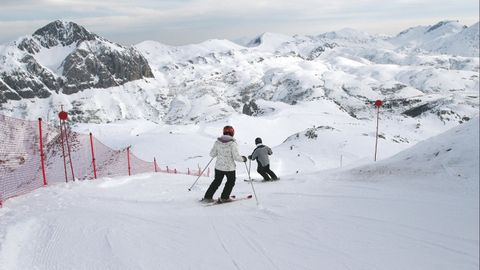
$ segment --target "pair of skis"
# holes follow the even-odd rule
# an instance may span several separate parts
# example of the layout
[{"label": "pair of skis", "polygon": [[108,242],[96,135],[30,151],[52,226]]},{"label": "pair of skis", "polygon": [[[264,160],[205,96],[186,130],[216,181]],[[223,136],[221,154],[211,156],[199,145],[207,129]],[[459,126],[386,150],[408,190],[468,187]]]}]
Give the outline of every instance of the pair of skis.
[{"label": "pair of skis", "polygon": [[266,182],[275,182],[281,179],[279,178],[270,180],[256,179],[244,179],[245,182],[263,182],[261,183]]},{"label": "pair of skis", "polygon": [[228,204],[228,203],[240,201],[250,199],[254,197],[251,195],[244,196],[242,197],[238,197],[234,195],[232,195],[228,201],[221,201],[220,199],[212,201],[213,202],[205,202],[199,201],[201,202],[206,206],[210,206],[224,204]]}]

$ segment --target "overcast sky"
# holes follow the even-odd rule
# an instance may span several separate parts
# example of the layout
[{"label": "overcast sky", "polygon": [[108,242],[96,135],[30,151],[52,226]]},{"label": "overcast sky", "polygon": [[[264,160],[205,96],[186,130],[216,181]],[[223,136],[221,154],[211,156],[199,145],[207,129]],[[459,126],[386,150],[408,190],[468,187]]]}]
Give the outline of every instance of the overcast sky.
[{"label": "overcast sky", "polygon": [[387,34],[393,35],[409,27],[420,25],[432,25],[441,20],[457,20],[464,25],[471,25],[479,21],[479,0],[473,0],[285,0],[114,0],[0,0],[0,45],[24,35],[30,35],[37,29],[56,19],[76,22],[91,31],[115,42],[126,45],[135,44],[145,40],[153,40],[172,45],[195,43],[214,38],[235,40],[244,37],[253,37],[265,32],[283,33],[288,35],[299,34],[318,34],[348,27],[372,33]]}]

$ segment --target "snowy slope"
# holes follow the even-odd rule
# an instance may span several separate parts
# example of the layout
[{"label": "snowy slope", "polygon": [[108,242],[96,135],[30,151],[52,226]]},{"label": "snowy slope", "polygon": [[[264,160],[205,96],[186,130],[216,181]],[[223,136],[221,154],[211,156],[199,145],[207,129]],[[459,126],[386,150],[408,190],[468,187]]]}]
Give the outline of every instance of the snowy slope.
[{"label": "snowy slope", "polygon": [[[184,176],[153,174],[62,184],[40,189],[24,196],[8,200],[0,211],[0,269],[255,269],[475,269],[479,268],[479,226],[478,153],[479,127],[477,118],[468,123],[426,141],[387,160],[357,168],[294,174],[281,173],[282,178],[279,182],[254,184],[260,205],[256,205],[255,199],[219,206],[205,207],[195,201],[203,195],[211,179],[202,178],[191,192],[186,191],[196,178]],[[238,180],[233,192],[238,195],[252,194],[251,185],[240,180],[246,177],[243,164],[238,164]],[[145,126],[133,132],[154,132],[155,126]],[[272,160],[281,158],[281,149],[275,148]],[[298,167],[304,161],[291,159],[289,166]],[[180,159],[174,152],[170,152],[171,159]],[[143,138],[155,145],[155,138]],[[317,129],[318,133],[336,131]],[[177,144],[182,151],[187,145]]]},{"label": "snowy slope", "polygon": [[451,54],[467,56],[471,56],[473,57],[478,56],[479,46],[479,23],[477,23],[448,38],[437,50],[445,54]]},{"label": "snowy slope", "polygon": [[[343,166],[373,160],[375,139],[375,108],[370,108],[371,118],[359,120],[352,117],[333,102],[326,100],[313,101],[291,105],[274,102],[258,102],[261,107],[271,109],[262,116],[235,115],[215,122],[181,125],[158,124],[146,121],[131,120],[108,124],[80,124],[75,127],[78,132],[87,134],[91,132],[104,143],[116,149],[121,149],[132,145],[132,151],[139,157],[149,161],[155,157],[162,166],[166,165],[184,170],[197,167],[208,162],[208,154],[215,139],[226,124],[233,125],[241,152],[245,155],[250,154],[254,147],[254,139],[261,136],[265,143],[273,148],[276,157],[272,162],[272,166],[283,174],[291,174],[297,171],[308,172],[339,167],[341,161]],[[380,136],[378,148],[378,158],[383,159],[439,133],[439,128],[437,117],[424,118],[422,122],[411,118],[396,119],[384,116],[382,111],[380,123]],[[455,123],[448,122],[439,127],[444,130],[455,126]],[[308,138],[305,133],[314,128],[315,138]],[[289,162],[293,159],[298,160],[294,166]]]},{"label": "snowy slope", "polygon": [[[388,157],[416,143],[446,130],[478,115],[479,103],[478,57],[446,55],[420,51],[411,52],[400,49],[396,43],[405,44],[415,40],[421,45],[434,38],[446,39],[463,28],[457,23],[448,22],[435,27],[422,27],[424,32],[431,28],[427,37],[420,33],[413,34],[405,33],[402,41],[349,29],[312,36],[288,36],[265,32],[245,47],[226,40],[212,40],[184,46],[169,46],[153,41],[145,41],[134,47],[147,60],[154,78],[133,81],[109,88],[89,88],[70,94],[53,91],[48,98],[12,100],[1,104],[1,113],[22,118],[36,119],[41,115],[46,122],[57,123],[57,114],[62,105],[70,114],[70,119],[78,123],[99,123],[78,129],[83,132],[91,132],[105,142],[119,149],[131,145],[136,154],[149,161],[155,157],[166,165],[184,168],[199,167],[199,157],[204,156],[221,127],[228,122],[238,129],[238,137],[247,152],[251,151],[251,143],[256,136],[264,137],[270,146],[278,147],[278,169],[285,173],[304,172],[331,168],[372,159],[375,124],[374,100],[381,99],[386,102],[381,111],[380,159]],[[84,49],[100,56],[104,47],[107,52],[127,51],[95,35],[95,40],[58,44],[58,38],[36,40],[34,44],[52,42],[52,46],[40,46],[38,52],[31,53],[32,59],[54,76],[61,74],[63,57]],[[27,53],[11,46],[4,46],[0,52],[13,57],[0,58],[2,68],[10,72],[10,67],[23,64],[17,60]],[[333,129],[319,129],[317,140],[301,141],[285,140],[314,127],[329,127]],[[179,141],[186,146],[178,158],[171,159],[171,145],[178,142],[176,136],[184,138]],[[109,123],[125,124],[124,132],[112,138]],[[285,165],[292,156],[305,161],[295,168]],[[142,125],[153,125],[159,128],[154,133],[142,132]],[[7,85],[4,91],[0,79],[0,91],[5,94],[16,94]],[[151,142],[145,139],[162,137],[154,147],[150,147]],[[96,76],[86,76],[96,82]],[[187,130],[181,134],[169,132]],[[93,34],[82,31],[87,37]]]},{"label": "snowy slope", "polygon": [[414,184],[417,189],[419,185],[427,189],[434,189],[439,188],[446,192],[454,192],[454,189],[459,189],[466,192],[478,195],[479,185],[479,119],[475,118],[468,122],[441,134],[423,141],[412,147],[397,154],[392,157],[381,161],[373,165],[367,165],[363,167],[356,168],[348,172],[363,180],[370,179],[376,181],[382,181],[382,177],[399,174],[408,176],[408,184]]}]

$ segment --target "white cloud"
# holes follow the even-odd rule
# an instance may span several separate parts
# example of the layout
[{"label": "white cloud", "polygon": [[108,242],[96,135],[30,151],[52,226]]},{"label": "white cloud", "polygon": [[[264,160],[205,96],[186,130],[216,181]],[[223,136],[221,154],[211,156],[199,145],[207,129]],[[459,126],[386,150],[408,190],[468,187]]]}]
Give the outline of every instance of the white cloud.
[{"label": "white cloud", "polygon": [[[356,28],[361,30],[394,34],[404,28],[421,24],[433,24],[442,19],[457,19],[466,24],[471,24],[478,21],[478,1],[466,0],[449,1],[445,0],[395,0],[389,1],[367,0],[339,0],[335,1],[315,0],[245,0],[241,1],[225,0],[165,0],[161,1],[147,0],[132,1],[128,0],[14,0],[3,0],[0,15],[0,43],[27,34],[31,34],[34,30],[55,19],[72,20],[99,34],[109,35],[115,41],[122,43],[135,43],[143,40],[159,38],[161,42],[173,44],[188,42],[196,42],[210,38],[231,38],[248,35],[253,35],[267,31],[294,34],[320,33],[326,31],[337,30],[344,27]],[[180,30],[183,36],[171,34]]]}]

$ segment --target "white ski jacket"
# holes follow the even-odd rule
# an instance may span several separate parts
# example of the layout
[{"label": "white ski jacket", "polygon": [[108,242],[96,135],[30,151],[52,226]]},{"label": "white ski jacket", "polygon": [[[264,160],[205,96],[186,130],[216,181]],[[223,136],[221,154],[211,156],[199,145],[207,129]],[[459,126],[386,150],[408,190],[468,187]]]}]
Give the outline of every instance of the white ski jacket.
[{"label": "white ski jacket", "polygon": [[210,152],[211,158],[216,157],[215,169],[222,171],[235,171],[236,167],[235,161],[244,162],[244,160],[238,151],[238,146],[233,137],[226,135],[224,135],[218,138]]}]

